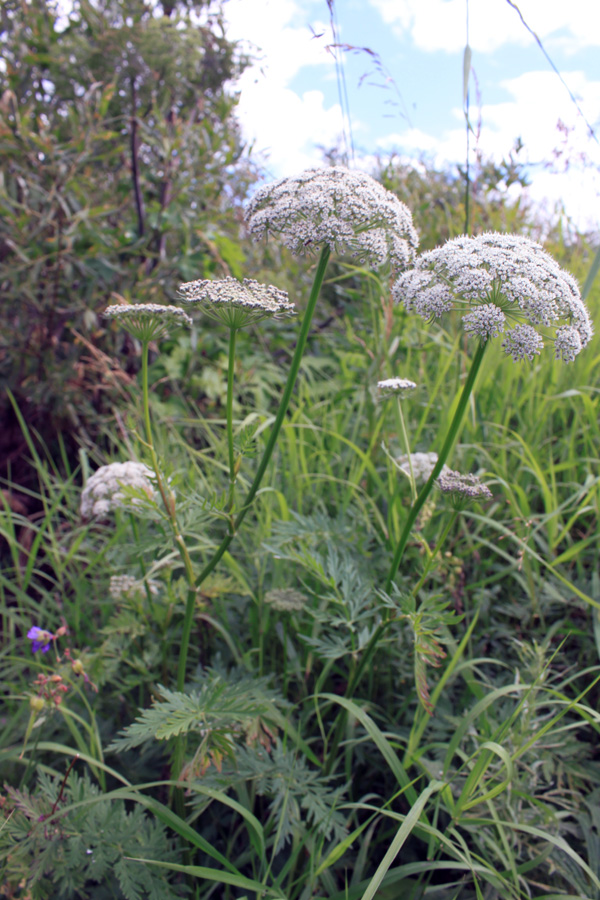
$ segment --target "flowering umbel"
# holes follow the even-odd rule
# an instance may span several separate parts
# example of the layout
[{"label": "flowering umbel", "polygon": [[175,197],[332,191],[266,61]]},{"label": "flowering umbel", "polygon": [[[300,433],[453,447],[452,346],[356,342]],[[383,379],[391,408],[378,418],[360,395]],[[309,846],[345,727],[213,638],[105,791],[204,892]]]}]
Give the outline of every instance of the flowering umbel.
[{"label": "flowering umbel", "polygon": [[[122,463],[115,462],[101,467],[88,479],[81,496],[80,511],[83,518],[94,516],[104,516],[114,509],[122,507],[130,511],[142,506],[146,497],[151,502],[156,494],[151,480],[156,478],[154,472],[144,464],[133,461]],[[123,488],[141,493],[140,497],[128,497]]]},{"label": "flowering umbel", "polygon": [[340,166],[310,169],[294,178],[285,178],[259,188],[246,206],[246,218],[251,234],[257,239],[273,234],[280,235],[286,246],[295,254],[312,252],[327,244],[332,251],[349,254],[362,262],[378,266],[388,261],[394,270],[402,269],[412,263],[418,243],[418,236],[409,210],[400,200],[369,175]]},{"label": "flowering umbel", "polygon": [[273,589],[267,592],[264,599],[267,604],[280,611],[297,611],[302,609],[307,603],[307,597],[300,592],[291,588],[286,588],[282,589]]},{"label": "flowering umbel", "polygon": [[450,495],[454,498],[455,502],[463,502],[466,500],[487,500],[492,499],[492,494],[489,488],[480,481],[478,477],[472,474],[463,474],[449,469],[445,472],[441,472],[437,480],[437,487],[445,494]]},{"label": "flowering umbel", "polygon": [[381,398],[392,396],[402,397],[412,392],[418,386],[412,380],[395,377],[378,381],[377,386],[379,394]]},{"label": "flowering umbel", "polygon": [[[434,452],[415,452],[410,455],[410,463],[407,453],[395,459],[398,466],[409,478],[411,467],[416,482],[423,483],[427,481],[438,461],[438,454]],[[451,471],[445,464],[442,469],[442,473]]]},{"label": "flowering umbel", "polygon": [[[485,341],[504,333],[503,350],[515,360],[533,359],[544,345],[544,339],[554,340],[555,358],[570,362],[591,339],[593,331],[590,317],[575,280],[538,244],[523,236],[487,232],[476,237],[460,236],[440,247],[422,254],[412,270],[400,276],[391,291],[394,299],[425,318],[433,319],[452,309],[461,310],[465,330]],[[555,328],[553,336],[539,329]],[[507,331],[510,322],[516,323]]]},{"label": "flowering umbel", "polygon": [[179,296],[186,302],[200,304],[203,312],[210,317],[217,319],[234,328],[239,328],[250,322],[254,322],[269,316],[277,318],[286,315],[293,315],[295,311],[293,302],[289,301],[287,293],[271,285],[265,285],[251,279],[245,279],[241,282],[231,276],[218,280],[197,280],[179,285]]},{"label": "flowering umbel", "polygon": [[147,589],[151,596],[158,596],[160,588],[158,582],[152,579],[148,579],[141,581],[129,575],[112,575],[110,579],[109,589],[109,593],[112,599],[116,601],[128,600],[141,597],[145,594]]},{"label": "flowering umbel", "polygon": [[166,337],[171,328],[185,325],[190,327],[193,323],[191,317],[183,310],[177,307],[154,304],[143,304],[118,304],[110,306],[103,313],[104,317],[117,320],[133,336],[144,343]]}]

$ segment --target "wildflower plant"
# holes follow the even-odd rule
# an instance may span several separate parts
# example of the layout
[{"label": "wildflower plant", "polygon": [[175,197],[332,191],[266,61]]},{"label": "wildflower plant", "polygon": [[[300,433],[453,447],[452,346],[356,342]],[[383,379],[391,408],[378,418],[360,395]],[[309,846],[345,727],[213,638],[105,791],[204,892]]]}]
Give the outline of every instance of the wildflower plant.
[{"label": "wildflower plant", "polygon": [[416,383],[408,379],[400,378],[391,378],[382,380],[377,383],[379,394],[382,399],[392,396],[397,396],[402,397],[407,395],[417,388]]},{"label": "wildflower plant", "polygon": [[[534,358],[543,345],[542,329],[554,328],[555,357],[568,363],[590,341],[593,331],[590,317],[574,278],[562,269],[540,245],[521,236],[490,233],[473,238],[465,236],[449,241],[442,247],[422,254],[412,268],[399,276],[392,287],[392,298],[431,322],[453,309],[461,311],[465,330],[480,339],[439,454],[430,457],[425,482],[417,494],[415,489],[414,454],[410,454],[405,435],[407,472],[413,489],[413,502],[404,522],[384,588],[384,595],[389,595],[411,534],[435,484],[453,497],[455,509],[412,594],[415,598],[423,586],[433,561],[466,499],[490,499],[491,493],[472,476],[462,476],[448,469],[446,461],[455,442],[489,342],[504,334],[503,348],[515,362]],[[389,613],[372,637],[348,689],[349,696],[372,658],[377,645],[395,618]],[[506,332],[510,320],[517,323]],[[342,736],[338,728],[336,741]]]},{"label": "wildflower plant", "polygon": [[[407,476],[412,474],[416,482],[422,484],[427,481],[438,462],[438,454],[434,452],[413,452],[415,453],[405,454],[396,459],[396,464]],[[446,472],[450,471],[447,466],[443,466],[442,472]]]},{"label": "wildflower plant", "polygon": [[42,629],[37,626],[32,626],[27,633],[27,638],[32,641],[31,653],[36,653],[39,649],[43,653],[48,652],[52,641],[56,639],[56,635],[46,630]]},{"label": "wildflower plant", "polygon": [[442,493],[451,496],[455,502],[460,503],[471,500],[488,500],[492,499],[492,493],[488,487],[480,481],[478,477],[472,474],[463,474],[450,470],[446,472],[442,471],[438,477],[436,484]]},{"label": "wildflower plant", "polygon": [[[185,568],[188,590],[182,629],[176,688],[183,691],[193,617],[198,591],[230,546],[255,498],[274,450],[287,411],[306,345],[312,320],[331,252],[344,252],[376,265],[389,264],[396,272],[413,261],[418,240],[408,208],[369,176],[340,167],[312,171],[259,189],[246,208],[247,227],[256,239],[278,233],[291,250],[298,253],[321,251],[313,284],[298,336],[287,379],[263,454],[243,503],[237,506],[235,487],[242,460],[235,457],[233,434],[233,392],[236,334],[239,329],[268,317],[280,318],[294,314],[294,305],[283,290],[248,279],[197,280],[182,284],[178,290],[179,300],[189,305],[196,304],[201,311],[230,328],[226,415],[229,479],[229,489],[225,509],[227,532],[198,575],[195,571],[177,519],[175,498],[162,478],[154,448],[148,398],[148,348],[151,340],[164,335],[174,323],[189,325],[189,315],[179,308],[139,304],[134,308],[109,307],[106,314],[119,322],[142,342],[143,409],[146,441],[156,482]],[[173,772],[182,771],[183,743],[178,742]]]},{"label": "wildflower plant", "polygon": [[[461,832],[465,812],[501,792],[484,780],[487,756],[498,748],[491,715],[486,733],[448,738],[445,759],[436,741],[420,742],[443,688],[459,671],[469,689],[479,673],[459,663],[475,622],[456,646],[454,632],[464,616],[447,569],[462,572],[460,555],[441,553],[459,514],[468,504],[489,504],[493,494],[477,477],[452,471],[446,463],[455,442],[489,341],[500,340],[512,360],[534,360],[544,343],[554,341],[556,359],[568,362],[591,340],[591,322],[574,281],[531,241],[496,235],[460,239],[415,260],[417,237],[407,207],[366,175],[338,167],[310,171],[259,189],[246,208],[248,229],[255,238],[280,238],[294,253],[320,254],[276,412],[259,432],[265,444],[240,497],[247,453],[233,417],[237,331],[296,314],[286,291],[249,279],[198,279],[179,286],[179,307],[140,303],[108,307],[106,319],[141,341],[142,418],[141,453],[147,460],[103,465],[87,479],[80,496],[81,526],[121,509],[130,514],[142,577],[134,577],[124,566],[125,547],[115,552],[119,575],[104,571],[111,622],[101,630],[117,658],[133,670],[120,693],[142,710],[107,749],[148,758],[155,772],[163,768],[159,745],[172,742],[169,787],[174,811],[140,793],[145,805],[191,846],[202,865],[176,868],[191,879],[202,873],[258,895],[295,898],[316,894],[321,873],[328,870],[327,894],[335,895],[333,867],[374,819],[389,812],[372,804],[361,821],[349,774],[353,759],[370,766],[373,746],[384,755],[414,827],[422,827],[430,842],[425,872],[435,854],[451,853],[452,839],[437,830],[438,809],[458,835],[454,858],[468,871]],[[367,453],[360,446],[361,415],[349,440],[328,422],[320,450],[349,504],[336,520],[324,501],[321,512],[297,513],[283,490],[262,484],[286,419],[332,251],[375,266],[388,266],[395,274],[393,298],[433,322],[452,309],[459,311],[466,334],[479,342],[447,432],[439,434],[440,452],[413,452],[405,412],[418,385],[406,377],[371,378],[389,361],[370,353],[364,403],[379,414],[375,435],[387,414],[395,416],[402,457],[383,447],[390,464],[382,475],[372,432]],[[156,452],[149,399],[148,348],[178,327],[191,327],[195,310],[229,329],[227,391],[223,431],[215,427],[214,488],[201,539],[206,554],[198,565],[188,540],[201,532],[190,512],[199,495],[170,487]],[[31,734],[49,714],[68,716],[68,679],[78,675],[82,689],[105,683],[84,656],[63,651],[64,672],[40,671],[33,682],[24,754]],[[269,556],[251,579],[230,551],[260,491],[266,499],[256,510]],[[15,818],[15,826],[42,842],[41,814],[78,832],[77,808],[56,810],[78,779],[65,777],[62,786],[51,784],[54,808],[27,801],[37,816]],[[210,842],[240,814],[252,831],[252,851],[236,864]],[[27,634],[37,667],[48,666],[47,651],[59,635],[51,619],[39,618]],[[188,825],[212,805],[223,804],[228,813],[206,835]],[[301,847],[311,852],[311,884],[283,854]],[[91,763],[103,779],[106,770],[95,723],[90,728]],[[386,730],[356,698],[369,673],[369,696],[375,700]],[[291,586],[266,589],[286,572],[302,570],[303,593]],[[360,460],[348,475],[335,469],[343,444]],[[436,726],[466,732],[473,720],[456,712]],[[137,790],[126,780],[111,796],[135,804]],[[136,518],[147,506],[161,509],[159,522],[139,523]],[[408,565],[397,575],[410,538],[418,568]],[[251,810],[258,794],[267,813],[264,827]],[[192,674],[188,659],[196,639],[201,666]],[[389,680],[390,710],[381,703],[384,667]],[[285,514],[274,522],[268,499],[275,498]],[[297,722],[317,721],[308,742]],[[493,871],[488,884],[504,887],[508,877]],[[427,673],[440,668],[439,680],[431,692]],[[208,869],[200,857],[212,856],[223,869]],[[385,772],[378,772],[372,786],[385,791]],[[273,660],[281,677],[276,688],[268,667]],[[177,649],[176,675],[169,668],[171,648]],[[411,484],[411,500],[399,488],[406,476]],[[438,793],[434,820],[425,804]],[[423,416],[414,443],[424,445]],[[359,876],[353,877],[354,894],[364,893]],[[178,554],[183,573],[170,578]],[[221,559],[228,566],[227,578],[215,570]],[[369,511],[362,519],[356,514],[360,500]],[[433,504],[433,487],[447,500]],[[15,811],[26,805],[22,797],[14,796]],[[176,548],[163,552],[165,534]],[[404,721],[391,741],[392,723]],[[481,687],[473,683],[472,694],[480,701]],[[146,569],[150,546],[158,552]],[[148,577],[160,571],[160,584]],[[344,786],[338,781],[346,762]]]},{"label": "wildflower plant", "polygon": [[273,589],[267,592],[264,599],[267,604],[279,611],[298,611],[304,608],[307,603],[307,599],[305,595],[294,589],[288,587],[283,589]]},{"label": "wildflower plant", "polygon": [[[476,237],[462,236],[420,256],[411,270],[399,276],[391,290],[394,301],[432,322],[453,309],[461,311],[465,330],[480,340],[437,462],[414,503],[405,523],[386,583],[386,590],[390,589],[415,521],[444,465],[456,438],[489,341],[504,335],[503,347],[516,363],[524,359],[533,360],[543,347],[544,337],[554,341],[556,358],[568,362],[591,340],[593,330],[590,317],[574,278],[560,267],[540,245],[520,235],[488,233]],[[546,336],[547,330],[553,327],[555,336]]]}]

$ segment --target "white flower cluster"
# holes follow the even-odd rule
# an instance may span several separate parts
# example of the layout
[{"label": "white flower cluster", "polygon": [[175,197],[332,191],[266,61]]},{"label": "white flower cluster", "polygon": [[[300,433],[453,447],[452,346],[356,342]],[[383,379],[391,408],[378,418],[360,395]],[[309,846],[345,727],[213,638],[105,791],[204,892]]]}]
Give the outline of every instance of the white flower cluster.
[{"label": "white flower cluster", "polygon": [[246,206],[246,218],[251,234],[257,239],[273,234],[280,235],[288,248],[295,254],[311,252],[326,244],[336,253],[347,253],[362,262],[378,266],[389,260],[393,269],[399,270],[412,263],[419,242],[409,209],[393,194],[367,174],[336,165],[330,168],[310,169],[295,178],[285,178],[260,188]]},{"label": "white flower cluster", "polygon": [[455,499],[485,500],[492,499],[493,495],[487,486],[481,482],[477,476],[470,474],[462,474],[453,470],[449,470],[441,473],[436,481],[438,488],[445,494],[449,494],[454,495]]},{"label": "white flower cluster", "polygon": [[179,296],[186,302],[201,304],[203,311],[210,316],[224,322],[232,327],[240,327],[250,321],[255,321],[268,316],[279,317],[283,315],[293,315],[295,311],[293,302],[289,301],[288,293],[271,285],[265,285],[251,279],[245,279],[241,282],[231,276],[218,280],[197,280],[179,285]]},{"label": "white flower cluster", "polygon": [[152,579],[148,579],[146,582],[138,580],[129,575],[113,575],[110,579],[109,592],[112,599],[116,601],[132,598],[136,596],[145,595],[146,584],[152,596],[158,596],[159,592],[159,583]]},{"label": "white flower cluster", "polygon": [[[466,311],[463,320],[466,330],[485,341],[504,332],[503,350],[515,360],[533,359],[543,345],[543,339],[537,328],[555,326],[554,344],[556,358],[571,362],[593,335],[591,320],[574,278],[567,272],[538,244],[523,236],[494,233],[488,233],[474,237],[462,236],[449,241],[442,247],[423,253],[412,270],[399,276],[392,290],[394,300],[427,319],[435,318],[452,309]],[[505,331],[509,318],[518,322],[511,330]]]},{"label": "white flower cluster", "polygon": [[83,518],[89,518],[93,516],[104,516],[116,508],[136,509],[144,503],[142,498],[127,498],[123,492],[123,488],[130,488],[144,493],[152,501],[156,495],[151,480],[155,478],[154,472],[144,464],[133,461],[122,463],[113,463],[100,467],[88,480],[81,494],[80,512]]},{"label": "white flower cluster", "polygon": [[[410,465],[408,455],[404,454],[396,459],[397,464],[402,471],[410,478],[410,467],[411,465],[416,483],[425,483],[430,476],[438,460],[438,454],[434,452],[417,452],[410,455]],[[452,471],[444,464],[441,474]]]},{"label": "white flower cluster", "polygon": [[109,306],[103,313],[104,317],[114,319],[120,322],[127,331],[139,340],[148,341],[167,336],[170,327],[191,326],[193,322],[190,316],[183,310],[177,307],[160,305],[152,304],[120,304]]},{"label": "white flower cluster", "polygon": [[416,389],[417,385],[410,380],[401,378],[390,378],[378,382],[377,387],[382,397],[393,395],[402,396]]},{"label": "white flower cluster", "polygon": [[296,611],[302,609],[307,602],[307,598],[301,593],[293,589],[274,589],[266,593],[265,598],[265,602],[280,611]]}]

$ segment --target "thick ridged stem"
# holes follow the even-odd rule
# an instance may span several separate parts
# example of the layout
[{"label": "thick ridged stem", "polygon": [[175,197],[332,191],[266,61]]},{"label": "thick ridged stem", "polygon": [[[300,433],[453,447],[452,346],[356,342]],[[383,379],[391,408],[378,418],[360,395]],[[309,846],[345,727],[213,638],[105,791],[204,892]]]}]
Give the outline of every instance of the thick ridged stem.
[{"label": "thick ridged stem", "polygon": [[487,342],[481,342],[478,347],[474,357],[455,412],[437,461],[427,481],[423,486],[410,510],[404,526],[384,588],[385,592],[389,593],[391,586],[418,515],[430,494],[434,484],[444,465],[454,444],[485,353]]}]

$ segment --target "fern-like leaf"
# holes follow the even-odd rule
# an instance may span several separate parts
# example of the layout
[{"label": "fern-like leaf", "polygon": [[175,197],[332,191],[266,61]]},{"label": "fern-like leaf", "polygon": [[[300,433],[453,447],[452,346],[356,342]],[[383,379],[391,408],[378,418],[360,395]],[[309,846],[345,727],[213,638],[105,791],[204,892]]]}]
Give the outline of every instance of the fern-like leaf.
[{"label": "fern-like leaf", "polygon": [[227,679],[215,670],[207,670],[200,690],[187,693],[172,691],[159,685],[159,691],[162,699],[143,711],[136,721],[122,731],[121,736],[114,740],[109,749],[121,751],[136,747],[152,739],[164,740],[194,731],[204,737],[213,732],[224,732],[241,731],[256,718],[271,719],[279,706],[286,704],[279,695],[268,687],[268,680],[244,676]]}]

